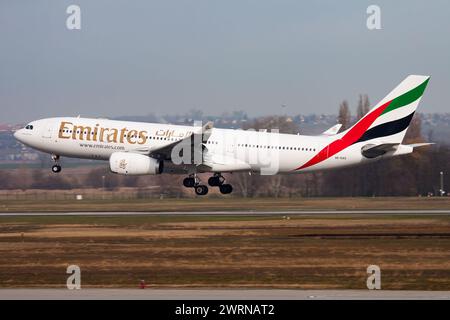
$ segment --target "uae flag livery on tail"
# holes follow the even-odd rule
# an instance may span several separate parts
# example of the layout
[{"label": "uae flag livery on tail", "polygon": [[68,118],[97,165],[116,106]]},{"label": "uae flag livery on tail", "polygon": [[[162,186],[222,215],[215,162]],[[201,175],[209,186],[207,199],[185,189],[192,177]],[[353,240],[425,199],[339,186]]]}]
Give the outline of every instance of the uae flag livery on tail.
[{"label": "uae flag livery on tail", "polygon": [[429,76],[410,75],[403,81],[390,93],[353,126],[345,131],[335,136],[335,140],[329,144],[296,170],[304,169],[317,164],[327,159],[356,143],[382,138],[384,143],[401,143],[412,118],[427,85],[429,81]]}]

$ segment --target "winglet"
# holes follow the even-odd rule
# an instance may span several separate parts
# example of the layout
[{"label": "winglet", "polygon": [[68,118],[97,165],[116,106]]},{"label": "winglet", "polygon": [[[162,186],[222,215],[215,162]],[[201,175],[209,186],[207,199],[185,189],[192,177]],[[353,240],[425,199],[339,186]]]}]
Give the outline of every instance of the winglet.
[{"label": "winglet", "polygon": [[208,130],[211,130],[213,127],[213,123],[212,121],[208,121],[204,126],[203,124],[202,131],[203,132],[204,132]]},{"label": "winglet", "polygon": [[330,136],[333,135],[337,134],[342,126],[342,124],[337,124],[335,125],[322,133],[322,135]]}]

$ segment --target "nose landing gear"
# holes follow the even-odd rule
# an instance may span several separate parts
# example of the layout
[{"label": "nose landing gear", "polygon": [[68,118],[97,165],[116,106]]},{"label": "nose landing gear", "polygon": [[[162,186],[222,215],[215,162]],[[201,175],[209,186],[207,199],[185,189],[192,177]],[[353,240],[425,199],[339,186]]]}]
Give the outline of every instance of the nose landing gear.
[{"label": "nose landing gear", "polygon": [[52,167],[51,169],[53,173],[57,173],[61,172],[62,168],[60,164],[59,163],[60,156],[58,155],[52,155],[52,159],[55,163]]}]

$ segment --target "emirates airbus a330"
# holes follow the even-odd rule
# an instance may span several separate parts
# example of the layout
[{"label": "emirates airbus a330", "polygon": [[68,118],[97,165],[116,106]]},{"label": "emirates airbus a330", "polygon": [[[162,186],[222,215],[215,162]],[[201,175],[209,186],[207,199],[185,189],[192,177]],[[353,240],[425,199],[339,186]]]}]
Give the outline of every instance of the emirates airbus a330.
[{"label": "emirates airbus a330", "polygon": [[188,126],[120,121],[74,117],[48,118],[31,122],[13,134],[16,139],[32,148],[51,154],[54,162],[52,170],[55,174],[61,171],[59,156],[103,160],[109,161],[110,170],[114,173],[128,175],[153,175],[166,173],[183,174],[187,175],[183,182],[185,187],[193,188],[198,196],[208,194],[208,187],[200,181],[197,173],[211,172],[211,176],[208,180],[209,186],[219,188],[222,194],[232,193],[232,187],[221,174],[246,171],[264,174],[290,174],[350,166],[410,153],[417,147],[430,144],[426,143],[404,145],[402,141],[429,80],[428,76],[410,75],[351,128],[339,133],[339,124],[317,136],[310,136],[278,133],[278,132],[225,129],[214,128],[211,123],[198,126]]}]

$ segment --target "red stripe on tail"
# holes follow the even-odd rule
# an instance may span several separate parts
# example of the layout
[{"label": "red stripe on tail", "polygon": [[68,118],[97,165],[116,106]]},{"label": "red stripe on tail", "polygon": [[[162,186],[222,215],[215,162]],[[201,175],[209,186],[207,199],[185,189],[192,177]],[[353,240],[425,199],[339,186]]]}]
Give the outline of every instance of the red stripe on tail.
[{"label": "red stripe on tail", "polygon": [[389,105],[393,100],[387,102],[372,112],[368,114],[364,117],[351,128],[341,139],[334,141],[321,150],[321,151],[303,165],[294,170],[298,170],[306,168],[321,162],[325,160],[346,148],[356,142],[372,124],[382,113]]}]

